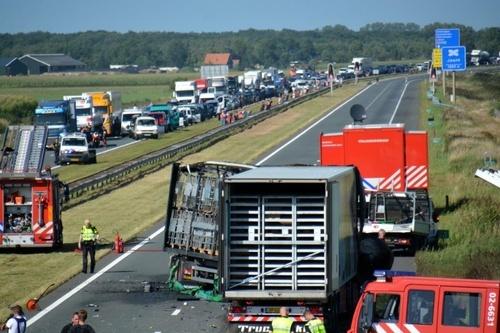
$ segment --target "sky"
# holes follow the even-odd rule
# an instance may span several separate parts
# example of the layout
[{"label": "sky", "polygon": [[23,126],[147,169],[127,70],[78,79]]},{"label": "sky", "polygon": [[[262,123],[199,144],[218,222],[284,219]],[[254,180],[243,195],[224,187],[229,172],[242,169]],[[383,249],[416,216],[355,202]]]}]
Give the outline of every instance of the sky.
[{"label": "sky", "polygon": [[9,33],[39,31],[57,32],[61,33],[94,30],[103,30],[123,32],[130,31],[218,32],[243,30],[248,28],[261,29],[281,29],[310,30],[329,25],[341,24],[351,29],[356,30],[368,23],[381,22],[392,22],[415,23],[422,25],[436,22],[457,23],[471,26],[476,29],[487,27],[500,27],[500,0],[368,0],[346,1],[329,0],[139,0],[0,0],[0,33]]}]

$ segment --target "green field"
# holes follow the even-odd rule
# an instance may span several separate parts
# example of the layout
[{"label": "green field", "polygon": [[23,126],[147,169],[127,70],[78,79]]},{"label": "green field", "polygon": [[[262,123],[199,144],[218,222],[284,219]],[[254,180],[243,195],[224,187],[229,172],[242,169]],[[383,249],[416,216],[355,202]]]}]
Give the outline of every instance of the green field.
[{"label": "green field", "polygon": [[[426,97],[427,84],[422,85],[421,105],[425,123],[430,134],[430,189],[435,205],[442,213],[439,225],[440,229],[449,230],[449,239],[441,241],[439,250],[418,252],[416,258],[418,273],[424,275],[492,279],[500,279],[500,203],[499,189],[492,185],[474,176],[476,169],[482,167],[484,155],[489,155],[498,161],[500,160],[500,74],[476,73],[478,74],[457,75],[457,108],[434,106]],[[444,103],[451,104],[439,89],[438,96]],[[446,207],[445,196],[449,196],[449,206]],[[427,124],[427,118],[434,118],[433,122]]]},{"label": "green field", "polygon": [[152,102],[165,102],[172,98],[172,93],[175,81],[184,80],[191,80],[199,77],[199,73],[190,73],[148,74],[112,74],[102,75],[94,74],[55,76],[36,76],[0,77],[0,96],[23,96],[32,98],[38,101],[45,99],[60,99],[65,95],[79,95],[83,92],[102,91],[116,91],[121,93],[123,106],[142,105]]},{"label": "green field", "polygon": [[23,88],[0,88],[0,95],[17,96],[25,96],[33,98],[38,101],[47,100],[62,99],[62,96],[71,95],[79,95],[83,92],[100,91],[117,91],[121,93],[123,106],[130,106],[135,105],[139,106],[153,102],[166,102],[172,98],[172,90],[169,86],[163,85],[140,85],[136,86],[91,86],[69,87]]}]

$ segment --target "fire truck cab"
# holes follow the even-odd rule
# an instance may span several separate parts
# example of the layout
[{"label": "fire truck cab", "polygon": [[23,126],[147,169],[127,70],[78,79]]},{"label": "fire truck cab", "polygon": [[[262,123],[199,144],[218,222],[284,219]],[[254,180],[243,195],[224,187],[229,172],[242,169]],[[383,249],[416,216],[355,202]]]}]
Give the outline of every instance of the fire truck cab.
[{"label": "fire truck cab", "polygon": [[498,309],[499,303],[500,281],[407,276],[406,272],[375,271],[376,280],[367,284],[355,310],[352,321],[351,327],[348,333],[366,333],[370,332],[383,333],[481,333],[496,333],[500,332],[498,324]]}]

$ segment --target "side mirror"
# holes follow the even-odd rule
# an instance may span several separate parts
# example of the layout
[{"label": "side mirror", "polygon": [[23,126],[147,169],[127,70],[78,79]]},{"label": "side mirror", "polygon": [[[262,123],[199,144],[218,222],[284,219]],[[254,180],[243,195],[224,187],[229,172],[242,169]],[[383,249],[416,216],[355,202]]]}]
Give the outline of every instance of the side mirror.
[{"label": "side mirror", "polygon": [[374,299],[374,295],[370,293],[366,293],[366,294],[363,300],[363,305],[361,310],[360,317],[358,323],[359,327],[363,329],[363,331],[368,332],[368,330],[372,327],[373,321]]}]

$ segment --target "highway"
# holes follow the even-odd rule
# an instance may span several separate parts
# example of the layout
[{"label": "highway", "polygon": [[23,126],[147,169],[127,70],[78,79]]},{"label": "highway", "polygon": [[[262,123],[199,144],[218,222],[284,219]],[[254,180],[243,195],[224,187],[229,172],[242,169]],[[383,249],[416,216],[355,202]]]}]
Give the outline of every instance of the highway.
[{"label": "highway", "polygon": [[[81,308],[85,308],[89,313],[89,322],[97,332],[119,333],[134,332],[226,332],[227,328],[224,320],[226,304],[192,300],[186,300],[183,296],[163,290],[149,293],[144,292],[144,282],[163,282],[167,280],[168,271],[169,251],[162,252],[163,228],[160,222],[134,241],[127,245],[126,250],[134,250],[121,255],[111,254],[107,256],[97,264],[97,273],[93,275],[79,275],[67,282],[40,301],[41,311],[31,314],[29,324],[29,332],[46,333],[59,332],[61,327],[69,322],[71,314]],[[367,110],[366,124],[405,122],[408,129],[417,129],[419,124],[418,108],[419,94],[418,83],[426,76],[415,76],[407,79],[401,78],[383,81],[372,85],[357,96],[332,112],[316,124],[287,143],[281,143],[268,158],[263,157],[259,164],[266,165],[289,164],[316,164],[318,160],[318,139],[321,132],[339,131],[344,125],[352,122],[348,111],[353,104],[363,104]],[[410,257],[397,257],[393,268],[403,270],[415,270],[414,260]],[[81,259],[75,255],[75,260]]]}]

